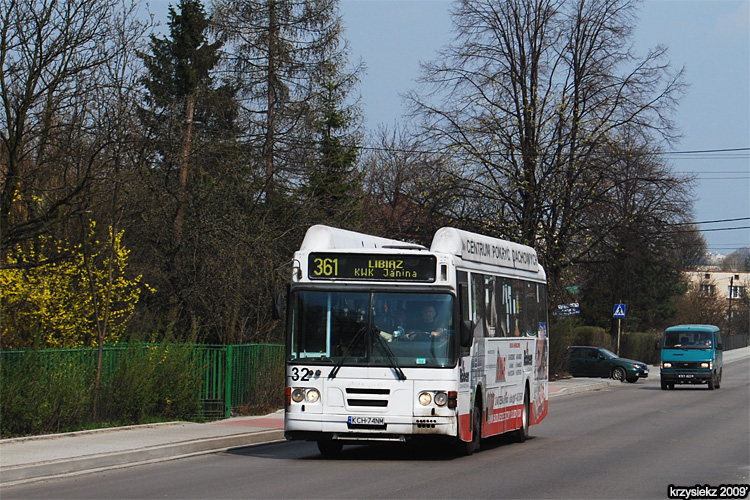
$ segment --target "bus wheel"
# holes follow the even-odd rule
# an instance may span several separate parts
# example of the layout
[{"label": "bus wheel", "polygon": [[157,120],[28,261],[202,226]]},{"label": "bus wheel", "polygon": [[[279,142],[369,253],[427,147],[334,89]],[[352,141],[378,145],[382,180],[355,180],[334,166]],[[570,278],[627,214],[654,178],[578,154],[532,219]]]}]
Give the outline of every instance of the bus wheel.
[{"label": "bus wheel", "polygon": [[513,433],[513,441],[519,443],[523,443],[528,438],[529,434],[530,403],[529,398],[529,392],[527,387],[524,396],[524,400],[522,412],[522,426]]},{"label": "bus wheel", "polygon": [[710,390],[714,390],[715,388],[715,378],[714,374],[712,374],[708,381],[708,389]]},{"label": "bus wheel", "polygon": [[342,450],[343,445],[340,441],[330,440],[320,440],[316,443],[321,454],[325,457],[334,457],[339,455]]}]

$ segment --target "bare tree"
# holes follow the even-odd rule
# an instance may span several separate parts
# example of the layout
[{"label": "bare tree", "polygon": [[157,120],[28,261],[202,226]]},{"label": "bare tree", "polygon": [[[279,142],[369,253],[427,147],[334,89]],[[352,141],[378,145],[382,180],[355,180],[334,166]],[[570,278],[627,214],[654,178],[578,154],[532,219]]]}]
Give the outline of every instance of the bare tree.
[{"label": "bare tree", "polygon": [[133,14],[136,6],[115,0],[77,0],[65,2],[38,0],[22,2],[2,0],[0,4],[1,29],[0,34],[0,99],[3,107],[0,116],[0,226],[3,252],[17,244],[29,241],[42,234],[65,231],[71,220],[90,209],[91,190],[107,178],[107,161],[102,157],[114,138],[100,133],[100,120],[106,105],[99,97],[117,90],[119,83],[108,65],[134,47],[118,44],[119,40],[114,34],[138,29]]},{"label": "bare tree", "polygon": [[721,263],[721,269],[726,271],[745,272],[750,272],[750,247],[744,247],[738,249],[725,257]]},{"label": "bare tree", "polygon": [[671,72],[665,58],[666,50],[660,47],[640,58],[631,50],[636,2],[629,0],[461,0],[453,11],[456,37],[435,62],[423,66],[423,92],[410,94],[415,114],[423,119],[426,142],[455,153],[455,160],[444,174],[465,180],[475,188],[476,218],[493,233],[539,247],[552,283],[559,283],[565,268],[575,261],[576,253],[586,246],[585,218],[593,202],[607,186],[607,174],[614,161],[607,156],[609,146],[626,127],[638,128],[645,140],[673,140],[674,130],[669,116],[683,88],[681,72]]},{"label": "bare tree", "polygon": [[[726,301],[717,295],[704,295],[701,290],[700,286],[693,285],[687,292],[676,301],[678,312],[675,318],[675,323],[686,324],[707,324],[716,325],[726,332],[726,316],[727,312]],[[709,281],[702,284],[715,286],[715,282]]]},{"label": "bare tree", "polygon": [[[671,300],[684,292],[684,277],[682,273],[686,247],[700,247],[699,236],[684,222],[691,219],[691,181],[671,172],[661,159],[661,155],[644,145],[639,147],[632,145],[626,148],[614,144],[608,155],[611,161],[610,173],[600,181],[600,193],[582,220],[588,236],[585,246],[578,249],[574,262],[584,271],[577,273],[577,283],[581,289],[581,303],[586,305],[583,316],[592,324],[611,327],[613,334],[616,330],[611,314],[611,304],[627,303],[629,308],[628,327],[634,330],[665,327],[677,310]],[[631,138],[621,137],[622,144],[633,144]]]},{"label": "bare tree", "polygon": [[460,188],[451,184],[457,179],[440,177],[446,156],[420,150],[418,142],[409,131],[399,128],[391,130],[381,126],[370,140],[370,146],[365,148],[361,164],[364,176],[364,184],[366,193],[364,226],[367,231],[387,237],[417,242],[428,245],[437,229],[453,220],[462,218],[462,214],[455,212],[461,208],[455,201],[455,195]]}]

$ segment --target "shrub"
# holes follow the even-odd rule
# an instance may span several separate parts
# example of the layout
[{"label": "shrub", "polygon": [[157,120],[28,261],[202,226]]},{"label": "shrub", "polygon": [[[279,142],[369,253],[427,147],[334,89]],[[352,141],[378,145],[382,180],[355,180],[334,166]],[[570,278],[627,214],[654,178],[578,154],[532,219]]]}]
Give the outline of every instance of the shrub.
[{"label": "shrub", "polygon": [[615,347],[615,342],[609,334],[603,328],[592,326],[578,326],[574,332],[573,341],[572,345],[591,346],[602,347],[613,351]]},{"label": "shrub", "polygon": [[661,336],[661,332],[653,331],[648,333],[638,332],[630,332],[622,334],[621,338],[620,355],[622,357],[644,362],[651,365],[658,364],[659,360],[659,352],[655,347]]},{"label": "shrub", "polygon": [[169,343],[155,345],[138,345],[129,347],[121,354],[122,358],[111,376],[103,383],[100,413],[103,419],[124,424],[141,424],[156,420],[177,420],[188,419],[198,414],[200,409],[199,391],[200,383],[200,375],[191,345],[181,345]]},{"label": "shrub", "polygon": [[[96,224],[91,220],[87,244],[70,245],[65,241],[56,241],[48,237],[42,237],[27,246],[18,245],[7,250],[6,269],[0,269],[0,306],[3,312],[0,340],[4,349],[26,349],[39,342],[42,347],[76,347],[96,345],[98,336],[95,324],[106,316],[107,342],[117,341],[123,333],[143,290],[153,291],[142,279],[140,275],[130,278],[127,271],[129,251],[122,244],[123,231],[115,232],[111,227],[107,228],[108,236],[100,242],[96,233]],[[100,313],[101,317],[96,317],[96,310],[109,311],[107,315]]]},{"label": "shrub", "polygon": [[44,356],[34,350],[23,354],[23,359],[19,362],[4,362],[2,368],[2,382],[0,410],[2,417],[0,431],[3,437],[64,432],[84,428],[90,417],[91,399],[93,383],[93,374],[85,363],[70,361],[62,363],[53,362],[65,358]]},{"label": "shrub", "polygon": [[238,413],[241,415],[259,415],[269,413],[284,407],[284,364],[280,363],[273,369],[258,372],[252,386],[252,395],[246,405],[239,409]]},{"label": "shrub", "polygon": [[550,376],[551,380],[567,375],[567,347],[573,345],[602,347],[613,350],[614,342],[610,335],[602,328],[591,326],[580,325],[580,320],[574,316],[553,317],[552,329],[550,335]]},{"label": "shrub", "polygon": [[100,393],[98,420],[93,419],[93,391],[95,375],[96,349],[84,349],[44,351],[4,352],[2,366],[2,386],[0,390],[0,430],[2,437],[9,437],[74,431],[89,428],[148,423],[153,421],[194,419],[200,412],[200,386],[201,376],[193,346],[164,343],[159,345],[139,344],[108,351],[106,362],[112,369],[103,371]]}]

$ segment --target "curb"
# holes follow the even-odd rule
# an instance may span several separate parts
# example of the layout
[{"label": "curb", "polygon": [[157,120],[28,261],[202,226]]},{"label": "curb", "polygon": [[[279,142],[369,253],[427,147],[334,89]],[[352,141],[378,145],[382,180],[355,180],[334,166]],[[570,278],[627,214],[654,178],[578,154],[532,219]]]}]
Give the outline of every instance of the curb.
[{"label": "curb", "polygon": [[214,453],[236,448],[284,440],[284,430],[271,429],[227,436],[194,440],[178,443],[149,447],[128,451],[94,455],[71,459],[43,462],[3,468],[0,486],[9,486],[72,475],[94,472],[182,458],[195,455]]}]

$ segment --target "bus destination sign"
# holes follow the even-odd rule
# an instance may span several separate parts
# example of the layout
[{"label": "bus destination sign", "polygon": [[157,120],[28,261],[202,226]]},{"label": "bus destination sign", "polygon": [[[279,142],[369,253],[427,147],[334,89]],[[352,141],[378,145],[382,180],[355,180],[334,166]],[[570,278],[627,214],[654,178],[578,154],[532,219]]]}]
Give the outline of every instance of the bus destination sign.
[{"label": "bus destination sign", "polygon": [[436,275],[436,259],[434,255],[417,255],[354,254],[346,253],[310,253],[308,264],[308,275],[311,280],[349,280],[384,281],[434,282]]}]

